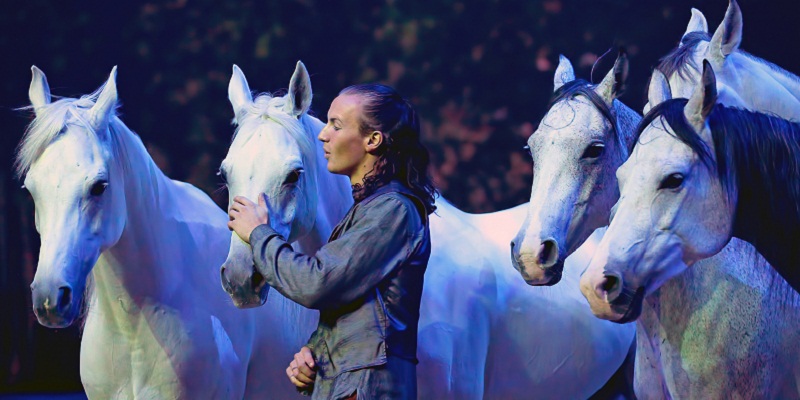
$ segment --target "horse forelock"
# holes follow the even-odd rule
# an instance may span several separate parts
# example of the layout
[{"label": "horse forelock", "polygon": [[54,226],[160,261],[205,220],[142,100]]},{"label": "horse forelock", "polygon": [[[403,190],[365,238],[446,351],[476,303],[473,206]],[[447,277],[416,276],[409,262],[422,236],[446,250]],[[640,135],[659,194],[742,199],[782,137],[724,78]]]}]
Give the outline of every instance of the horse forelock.
[{"label": "horse forelock", "polygon": [[236,139],[241,136],[241,144],[261,133],[267,138],[276,129],[281,129],[288,133],[297,144],[308,168],[316,174],[317,161],[315,143],[317,133],[311,120],[315,119],[305,113],[298,118],[285,112],[284,107],[286,103],[285,97],[276,97],[268,93],[264,93],[257,96],[249,106],[237,116],[235,122],[237,126],[232,139],[231,152],[236,150]]},{"label": "horse forelock", "polygon": [[565,84],[554,92],[547,107],[548,112],[559,102],[571,100],[578,96],[583,96],[599,111],[604,118],[611,126],[614,137],[624,148],[628,140],[622,136],[618,122],[616,113],[618,101],[615,100],[614,112],[606,103],[594,90],[595,86],[584,80],[580,79],[576,79]]},{"label": "horse forelock", "polygon": [[662,72],[668,78],[677,73],[681,78],[685,79],[689,78],[686,75],[690,68],[699,71],[699,66],[694,63],[692,56],[698,45],[702,42],[708,42],[712,39],[708,33],[700,31],[691,32],[683,36],[681,40],[681,45],[676,47],[669,53],[660,59],[656,69]]},{"label": "horse forelock", "polygon": [[[89,122],[82,114],[90,110],[95,104],[98,97],[104,86],[104,84],[94,92],[78,99],[72,98],[62,98],[52,103],[37,108],[34,120],[28,125],[21,141],[17,148],[15,163],[15,171],[17,178],[22,178],[30,169],[32,165],[42,154],[45,150],[65,129],[69,125],[78,125],[88,130],[98,137],[98,133],[94,129]],[[111,115],[112,125],[116,120],[118,103],[112,107]],[[31,110],[34,106],[22,107],[21,110]]]}]

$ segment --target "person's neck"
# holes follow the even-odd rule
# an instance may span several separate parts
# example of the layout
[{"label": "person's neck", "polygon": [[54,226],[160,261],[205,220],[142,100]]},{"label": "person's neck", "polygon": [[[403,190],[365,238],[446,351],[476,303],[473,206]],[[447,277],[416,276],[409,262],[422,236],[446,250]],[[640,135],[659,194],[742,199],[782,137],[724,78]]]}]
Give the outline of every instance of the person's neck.
[{"label": "person's neck", "polygon": [[352,187],[364,186],[364,179],[368,173],[372,172],[377,161],[377,157],[367,154],[359,165],[361,165],[354,172],[349,175],[350,182]]}]

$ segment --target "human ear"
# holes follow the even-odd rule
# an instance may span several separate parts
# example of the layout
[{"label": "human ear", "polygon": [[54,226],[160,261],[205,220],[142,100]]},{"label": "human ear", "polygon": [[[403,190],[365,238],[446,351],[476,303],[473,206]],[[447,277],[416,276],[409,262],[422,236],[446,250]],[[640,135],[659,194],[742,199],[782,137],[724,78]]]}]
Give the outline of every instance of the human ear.
[{"label": "human ear", "polygon": [[365,137],[366,151],[369,153],[374,153],[378,151],[383,143],[384,139],[382,132],[378,131],[372,131]]}]

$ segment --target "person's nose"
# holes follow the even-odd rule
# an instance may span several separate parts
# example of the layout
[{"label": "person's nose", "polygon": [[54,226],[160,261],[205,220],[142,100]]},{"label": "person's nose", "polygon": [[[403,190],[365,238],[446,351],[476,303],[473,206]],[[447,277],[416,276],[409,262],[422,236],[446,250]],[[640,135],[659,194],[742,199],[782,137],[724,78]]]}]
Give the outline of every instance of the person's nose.
[{"label": "person's nose", "polygon": [[325,142],[329,141],[328,130],[328,125],[326,125],[320,132],[318,135],[318,140],[322,142]]}]

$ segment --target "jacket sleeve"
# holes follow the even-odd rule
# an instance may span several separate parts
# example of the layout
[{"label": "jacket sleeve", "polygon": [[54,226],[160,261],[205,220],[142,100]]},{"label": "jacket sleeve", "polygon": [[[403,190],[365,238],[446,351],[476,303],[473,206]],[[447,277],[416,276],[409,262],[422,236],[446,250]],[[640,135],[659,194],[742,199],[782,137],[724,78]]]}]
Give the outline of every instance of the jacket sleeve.
[{"label": "jacket sleeve", "polygon": [[409,258],[423,236],[421,218],[410,200],[397,198],[392,195],[381,195],[363,205],[361,210],[356,210],[352,225],[341,236],[325,245],[311,256],[297,252],[275,231],[265,224],[258,227],[251,233],[250,242],[256,267],[264,276],[267,283],[286,297],[306,307],[315,309],[334,308],[350,303],[374,288],[388,275]]}]

